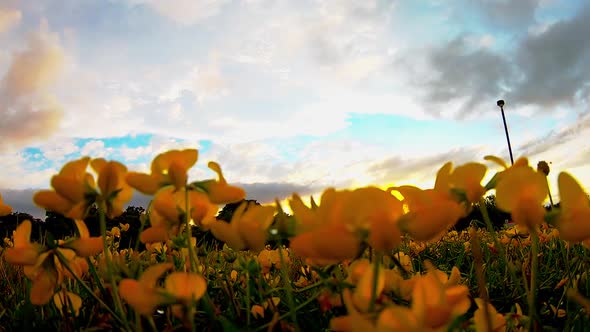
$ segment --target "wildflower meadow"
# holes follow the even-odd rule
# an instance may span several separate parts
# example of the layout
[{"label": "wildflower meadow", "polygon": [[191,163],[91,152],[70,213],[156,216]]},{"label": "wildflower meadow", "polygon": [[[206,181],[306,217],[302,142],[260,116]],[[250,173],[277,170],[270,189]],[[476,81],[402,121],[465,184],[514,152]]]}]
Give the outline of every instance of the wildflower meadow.
[{"label": "wildflower meadow", "polygon": [[[220,164],[209,162],[212,179],[189,179],[188,172],[198,161],[197,149],[171,150],[154,157],[149,174],[131,172],[119,161],[87,157],[67,162],[51,180],[51,188],[36,192],[33,203],[66,220],[74,232],[63,237],[48,231],[32,236],[36,230],[31,220],[18,220],[13,233],[5,234],[0,265],[0,325],[2,330],[111,331],[482,331],[590,331],[589,249],[590,241],[590,200],[579,182],[566,171],[558,176],[559,202],[552,202],[547,176],[551,170],[544,161],[532,167],[527,158],[520,158],[511,165],[493,155],[461,165],[441,164],[433,188],[369,186],[351,189],[326,188],[320,197],[312,197],[308,205],[296,192],[284,203],[261,205],[247,200],[247,193],[224,177]],[[122,214],[135,191],[152,196],[146,211],[139,214],[139,225],[112,224]],[[496,207],[510,216],[509,224],[499,227],[492,222],[485,199],[494,193]],[[482,218],[459,228],[457,222],[477,209]],[[225,220],[218,217],[220,208],[231,203],[235,208]],[[0,216],[12,214],[12,209],[0,199]],[[499,169],[487,183],[482,183],[487,174]],[[133,242],[121,241],[128,234],[133,234]]]}]

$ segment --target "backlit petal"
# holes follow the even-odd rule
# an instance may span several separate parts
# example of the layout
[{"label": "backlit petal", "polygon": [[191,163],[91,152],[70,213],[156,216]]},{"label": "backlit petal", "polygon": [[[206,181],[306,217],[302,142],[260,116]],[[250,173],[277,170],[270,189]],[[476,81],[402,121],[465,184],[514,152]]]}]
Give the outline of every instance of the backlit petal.
[{"label": "backlit petal", "polygon": [[178,272],[173,272],[165,279],[165,287],[166,291],[174,295],[178,299],[186,303],[191,303],[192,300],[197,301],[205,294],[207,286],[205,279],[200,275],[194,273]]}]

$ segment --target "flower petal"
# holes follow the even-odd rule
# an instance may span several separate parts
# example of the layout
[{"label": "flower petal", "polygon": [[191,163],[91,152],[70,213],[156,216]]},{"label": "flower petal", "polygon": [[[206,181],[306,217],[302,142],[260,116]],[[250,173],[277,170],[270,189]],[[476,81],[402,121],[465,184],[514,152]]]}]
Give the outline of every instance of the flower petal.
[{"label": "flower petal", "polygon": [[131,279],[123,279],[119,284],[119,293],[122,299],[126,301],[134,310],[140,314],[147,316],[151,315],[155,311],[156,307],[165,301],[165,297],[155,292],[145,289],[138,281]]},{"label": "flower petal", "polygon": [[62,197],[54,191],[50,190],[42,190],[35,193],[33,197],[33,200],[36,205],[47,210],[60,213],[61,214],[65,214],[72,208],[72,203],[66,199]]},{"label": "flower petal", "polygon": [[102,252],[104,248],[102,237],[89,237],[85,238],[79,238],[66,243],[62,247],[68,248],[74,250],[79,257],[89,257],[94,256]]},{"label": "flower petal", "polygon": [[178,299],[187,304],[189,304],[193,301],[197,301],[205,294],[207,287],[207,282],[201,275],[193,273],[179,272],[173,272],[165,279],[165,287],[166,291],[174,295]]},{"label": "flower petal", "polygon": [[34,305],[43,305],[48,303],[51,299],[53,295],[58,282],[58,278],[57,271],[53,268],[42,268],[41,272],[37,274],[36,278],[32,280],[32,285],[30,297],[31,303]]},{"label": "flower petal", "polygon": [[57,292],[53,297],[54,303],[58,310],[62,310],[65,305],[69,308],[73,309],[75,316],[79,316],[79,311],[82,305],[82,300],[79,295],[69,292],[65,292],[65,297],[63,292]]},{"label": "flower petal", "polygon": [[0,217],[8,215],[11,213],[12,213],[12,207],[3,203],[2,197],[0,194]]},{"label": "flower petal", "polygon": [[159,263],[161,264],[154,265],[147,268],[143,273],[139,279],[139,281],[143,286],[148,287],[155,287],[157,280],[167,271],[174,267],[172,263]]},{"label": "flower petal", "polygon": [[146,195],[152,195],[156,193],[160,188],[160,184],[156,177],[147,174],[136,172],[129,172],[125,177],[126,182],[132,187]]}]

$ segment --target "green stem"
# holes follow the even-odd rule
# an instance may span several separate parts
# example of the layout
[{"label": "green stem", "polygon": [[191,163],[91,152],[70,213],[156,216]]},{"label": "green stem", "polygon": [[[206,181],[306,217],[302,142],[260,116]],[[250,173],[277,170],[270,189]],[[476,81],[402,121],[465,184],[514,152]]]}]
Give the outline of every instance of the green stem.
[{"label": "green stem", "polygon": [[158,330],[158,329],[152,316],[148,316],[150,317],[147,317],[148,322],[152,331],[157,332]]},{"label": "green stem", "polygon": [[368,307],[369,312],[370,312],[374,311],[376,299],[377,299],[377,291],[379,279],[380,264],[381,264],[382,257],[382,253],[378,251],[375,251],[375,255],[373,265],[373,281],[371,291],[371,299],[369,303],[369,309]]},{"label": "green stem", "polygon": [[479,291],[479,296],[484,302],[484,307],[482,308],[484,312],[485,320],[487,331],[492,331],[492,323],[490,319],[490,311],[488,306],[489,300],[489,295],[486,288],[485,274],[483,266],[483,254],[481,248],[481,243],[478,237],[477,232],[473,232],[471,239],[473,259],[473,265],[475,269],[477,283]]},{"label": "green stem", "polygon": [[[295,308],[295,312],[300,310],[311,303],[311,302],[316,301],[318,296],[323,292],[323,290],[319,290],[319,291]],[[271,324],[270,322],[259,327],[256,331],[261,331],[268,328]],[[292,314],[290,312],[279,316],[278,321],[280,321],[288,317],[288,316]]]},{"label": "green stem", "polygon": [[324,284],[324,282],[323,281],[319,281],[315,283],[302,288],[301,289],[293,290],[294,293],[299,293],[307,291],[318,287]]},{"label": "green stem", "polygon": [[[140,244],[139,238],[145,227],[146,219],[140,217],[140,222],[141,220],[139,231],[138,230],[136,241],[135,240],[134,252],[137,252],[139,248],[139,242]],[[150,201],[148,204],[146,211],[146,216],[149,216],[149,213],[153,200],[150,200]]]},{"label": "green stem", "polygon": [[251,323],[251,311],[250,313],[251,307],[251,301],[250,297],[251,295],[250,278],[250,274],[248,270],[246,273],[246,304],[247,322],[247,326],[249,327]]},{"label": "green stem", "polygon": [[107,310],[118,323],[128,328],[127,323],[119,317],[117,313],[116,313],[103,301],[99,297],[94,294],[93,290],[89,288],[86,284],[71,268],[67,260],[59,250],[55,250],[56,255],[61,263],[76,280],[86,291],[88,293],[101,305]]},{"label": "green stem", "polygon": [[[189,197],[189,193],[188,188],[184,187],[185,195],[185,211],[184,215],[185,227],[188,243],[189,260],[190,264],[190,272],[194,274],[197,270],[197,266],[195,249],[192,243],[192,233],[190,223]],[[192,332],[196,332],[196,328],[194,320],[196,305],[195,301],[191,301],[189,308],[187,308],[187,318],[189,322]]]},{"label": "green stem", "polygon": [[539,238],[536,230],[532,230],[531,233],[532,241],[531,256],[531,276],[529,292],[528,300],[529,308],[529,331],[534,331],[534,322],[536,318],[536,296],[538,264],[538,256]]},{"label": "green stem", "polygon": [[189,217],[190,213],[189,208],[189,193],[186,187],[185,189],[185,209],[184,218],[185,226],[188,242],[189,259],[190,265],[190,272],[196,272],[196,262],[194,249],[191,242],[192,236]]},{"label": "green stem", "polygon": [[508,268],[509,273],[510,271],[510,276],[514,285],[520,285],[517,280],[516,272],[510,267],[508,257],[505,251],[503,246],[499,241],[496,233],[493,227],[485,202],[484,198],[482,197],[479,203],[479,207],[485,222],[488,231],[492,237],[495,247],[498,249],[499,253],[503,260],[503,262]]},{"label": "green stem", "polygon": [[286,289],[287,294],[287,298],[289,306],[291,319],[295,326],[296,331],[300,331],[297,319],[297,310],[295,307],[295,302],[293,296],[293,291],[290,279],[288,275],[287,268],[287,264],[285,264],[285,260],[283,256],[283,250],[282,246],[279,246],[278,250],[281,267],[281,276]]},{"label": "green stem", "polygon": [[102,281],[98,274],[94,265],[89,258],[86,258],[87,264],[88,264],[90,273],[95,281],[102,295],[106,298],[107,293]]},{"label": "green stem", "polygon": [[[124,313],[122,303],[118,291],[118,289],[113,271],[113,261],[112,263],[110,248],[109,249],[106,233],[106,217],[103,208],[100,206],[103,204],[98,204],[99,219],[100,225],[101,235],[103,242],[104,249],[103,254],[105,258],[107,273],[111,287],[112,291],[111,295],[114,299],[116,311],[124,317]],[[129,327],[125,321],[127,329]]]},{"label": "green stem", "polygon": [[551,207],[550,205],[550,210],[552,210],[554,205],[550,189],[549,182],[547,176],[545,176],[545,181],[547,188],[548,196],[550,201]]}]

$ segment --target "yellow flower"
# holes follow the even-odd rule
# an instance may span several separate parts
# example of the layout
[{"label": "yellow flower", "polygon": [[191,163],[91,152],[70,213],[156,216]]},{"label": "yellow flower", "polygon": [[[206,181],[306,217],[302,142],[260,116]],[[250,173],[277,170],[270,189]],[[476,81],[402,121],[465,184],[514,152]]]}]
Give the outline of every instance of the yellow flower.
[{"label": "yellow flower", "polygon": [[521,167],[530,167],[529,164],[528,158],[524,157],[518,158],[510,167],[502,158],[492,155],[488,155],[483,158],[503,168],[503,170],[496,172],[496,173],[486,186],[487,189],[491,189],[496,188],[497,184],[505,175],[510,173],[512,170],[517,169]]},{"label": "yellow flower", "polygon": [[94,177],[86,171],[90,158],[84,156],[83,158],[66,163],[62,168],[58,174],[53,176],[51,180],[51,185],[54,190],[42,190],[36,193],[33,197],[33,201],[39,206],[47,210],[57,212],[69,218],[76,219],[84,219],[88,208],[95,200],[96,194]]},{"label": "yellow flower", "polygon": [[78,220],[74,220],[78,230],[79,237],[69,240],[63,243],[61,247],[68,248],[74,250],[79,257],[88,257],[93,256],[98,254],[104,250],[104,244],[101,237],[90,237],[90,235],[86,225],[82,220]]},{"label": "yellow flower", "polygon": [[235,250],[239,250],[250,249],[257,252],[264,249],[267,237],[267,232],[268,228],[272,222],[275,212],[275,208],[271,206],[265,206],[257,205],[253,202],[244,201],[234,212],[230,223],[223,221],[216,221],[211,224],[211,231],[215,237],[227,243],[229,247]]},{"label": "yellow flower", "polygon": [[114,228],[113,226],[110,232],[112,236],[116,238],[120,238],[121,236],[121,230],[120,228],[115,226]]},{"label": "yellow flower", "polygon": [[[323,251],[327,259],[331,260],[337,257],[350,258],[354,257],[353,251],[358,250],[362,234],[368,234],[368,243],[375,249],[379,251],[388,251],[398,246],[401,242],[401,233],[397,224],[399,217],[403,214],[402,203],[395,197],[388,192],[374,187],[365,187],[352,190],[337,191],[331,188],[326,190],[322,193],[320,205],[316,207],[312,200],[312,208],[305,207],[298,195],[294,195],[290,202],[296,222],[296,231],[299,235],[294,240],[297,246],[302,245],[297,251],[304,255],[322,255],[319,251]],[[343,236],[345,246],[334,245],[335,249],[328,249],[328,245],[318,244],[311,244],[317,248],[303,248],[308,241],[315,241],[316,236],[325,236],[329,231],[334,231]],[[342,250],[342,255],[337,254],[334,250]],[[322,257],[314,257],[315,260]]]},{"label": "yellow flower", "polygon": [[62,311],[65,307],[69,311],[73,310],[75,316],[79,316],[79,311],[82,305],[82,299],[76,294],[69,292],[58,292],[53,296],[53,300],[55,305],[58,310]]},{"label": "yellow flower", "polygon": [[374,187],[367,187],[357,189],[351,192],[343,203],[342,214],[342,221],[352,232],[369,231],[368,243],[376,250],[382,252],[388,252],[398,247],[401,242],[401,232],[398,226],[398,221],[403,212],[402,202],[388,192]]},{"label": "yellow flower", "polygon": [[463,285],[452,285],[447,281],[441,280],[441,276],[434,271],[430,271],[425,275],[421,276],[416,279],[412,293],[412,300],[411,309],[419,324],[426,329],[445,329],[457,317],[467,312],[471,304],[469,298],[469,291],[467,287]]},{"label": "yellow flower", "polygon": [[21,222],[14,232],[13,239],[14,237],[14,247],[5,249],[4,256],[7,262],[14,265],[33,265],[37,261],[38,255],[46,249],[39,244],[30,242],[30,238],[32,227],[32,223],[28,220]]},{"label": "yellow flower", "polygon": [[126,177],[126,181],[130,186],[143,193],[149,195],[153,195],[162,187],[169,185],[173,185],[177,189],[185,188],[188,177],[188,171],[197,161],[199,152],[195,149],[186,149],[184,150],[171,150],[157,155],[152,162],[151,167],[151,174],[147,174],[138,172],[129,172]]},{"label": "yellow flower", "polygon": [[[301,198],[297,193],[293,193],[291,198],[288,201],[296,221],[296,233],[301,233],[312,230],[314,228],[320,223],[320,218],[319,213],[317,207],[309,207],[304,204]],[[328,191],[324,191],[325,196]],[[313,203],[313,196],[311,199]]]},{"label": "yellow flower", "polygon": [[0,194],[0,217],[8,215],[13,212],[11,206],[7,205],[3,203],[2,197]]},{"label": "yellow flower", "polygon": [[200,275],[195,273],[179,272],[173,272],[165,279],[165,290],[179,301],[186,305],[190,305],[193,301],[197,301],[205,294],[207,287],[207,281]]},{"label": "yellow flower", "polygon": [[471,162],[457,167],[449,176],[449,181],[451,185],[451,188],[456,188],[465,191],[467,202],[474,203],[478,202],[485,193],[485,189],[481,184],[482,181],[487,171],[487,167],[480,163],[475,163]]},{"label": "yellow flower", "polygon": [[100,237],[93,238],[88,236],[88,231],[83,221],[75,220],[81,237],[72,239],[65,242],[61,241],[56,248],[50,249],[39,244],[30,242],[31,224],[30,220],[26,220],[17,227],[14,235],[15,241],[15,247],[6,249],[4,254],[6,261],[12,264],[24,266],[24,274],[32,281],[31,302],[36,305],[42,305],[48,303],[54,293],[55,288],[62,282],[64,276],[71,276],[70,272],[64,267],[62,261],[57,257],[59,252],[65,258],[66,262],[76,275],[80,276],[89,269],[86,261],[81,258],[97,254],[103,250],[102,242]]},{"label": "yellow flower", "polygon": [[590,239],[590,201],[587,195],[583,190],[579,183],[568,173],[563,172],[558,175],[558,184],[560,195],[560,211],[557,223],[557,227],[559,231],[559,236],[566,241],[579,242]]},{"label": "yellow flower", "polygon": [[420,326],[415,315],[410,308],[399,306],[394,306],[386,308],[382,311],[378,318],[376,326],[378,332],[392,332],[397,331],[410,332],[429,331],[433,331],[432,329],[428,329]]},{"label": "yellow flower", "polygon": [[91,161],[91,166],[98,175],[97,183],[100,190],[101,199],[99,201],[101,207],[106,213],[107,217],[112,219],[122,214],[123,212],[124,205],[131,200],[133,193],[133,189],[129,186],[125,180],[127,169],[124,165],[116,161],[106,161],[105,159],[99,158]]},{"label": "yellow flower", "polygon": [[544,221],[545,210],[542,205],[548,193],[546,182],[545,175],[537,172],[530,167],[521,167],[513,168],[502,176],[496,187],[496,204],[500,209],[511,213],[513,222],[526,227],[530,230],[533,229]]},{"label": "yellow flower", "polygon": [[189,218],[194,224],[208,227],[215,219],[218,207],[210,202],[208,196],[204,193],[191,190],[187,193],[186,189],[176,190],[171,185],[162,189],[155,195],[150,208],[149,217],[151,227],[143,231],[140,236],[140,240],[144,243],[163,242],[167,241],[171,236],[177,235],[180,229],[180,225],[184,223],[184,216],[187,204],[186,197],[188,195]]},{"label": "yellow flower", "polygon": [[200,182],[200,187],[208,194],[211,201],[215,204],[225,204],[238,202],[244,199],[246,195],[245,191],[241,188],[235,186],[229,185],[224,177],[220,165],[217,163],[212,161],[208,163],[208,167],[218,175],[219,180],[208,180]]},{"label": "yellow flower", "polygon": [[261,251],[258,255],[257,259],[262,269],[263,273],[268,273],[273,265],[278,269],[282,268],[281,267],[281,263],[280,259],[279,250],[281,250],[285,264],[290,265],[291,261],[288,250],[278,248],[280,249],[270,250],[266,249]]},{"label": "yellow flower", "polygon": [[147,316],[152,314],[156,308],[158,306],[165,303],[169,300],[165,295],[163,289],[157,286],[157,281],[164,273],[173,268],[173,263],[163,263],[151,266],[146,269],[138,280],[130,279],[124,279],[119,282],[119,293],[122,299],[126,301],[136,312]]},{"label": "yellow flower", "polygon": [[380,313],[377,323],[377,331],[445,331],[449,324],[457,317],[465,313],[470,308],[469,292],[466,286],[458,285],[460,274],[458,269],[454,267],[450,276],[428,264],[427,266],[428,272],[424,275],[417,275],[407,280],[400,280],[393,290],[406,300],[412,299],[410,308],[396,305],[387,308]]},{"label": "yellow flower", "polygon": [[511,166],[507,166],[509,165],[501,158],[493,155],[485,155],[484,159],[492,162],[500,166],[506,170],[510,168],[515,167],[528,166],[528,160],[526,157],[522,157],[518,158],[516,162]]},{"label": "yellow flower", "polygon": [[157,306],[164,304],[178,303],[179,302],[185,305],[190,305],[193,301],[197,301],[205,294],[207,285],[205,279],[200,275],[192,273],[180,272],[174,272],[167,276],[164,282],[164,288],[158,286],[157,282],[164,273],[173,268],[173,263],[161,263],[147,268],[138,280],[130,279],[122,279],[119,285],[119,292],[121,296],[134,310],[143,315],[151,315]]},{"label": "yellow flower", "polygon": [[[476,298],[475,301],[478,307],[478,308],[474,313],[474,320],[475,324],[476,332],[502,332],[506,331],[506,321],[503,315],[497,312],[493,305],[487,302],[488,312],[488,317],[486,321],[484,305],[487,305],[481,298]],[[491,323],[492,331],[488,330],[487,321]]]},{"label": "yellow flower", "polygon": [[[373,284],[375,279],[374,269],[372,267],[366,269],[358,281],[358,282],[352,296],[353,303],[358,310],[362,312],[368,312],[370,306],[372,295]],[[380,268],[377,274],[377,278],[376,291],[377,297],[379,296],[385,287],[385,273],[383,268]]]},{"label": "yellow flower", "polygon": [[553,305],[551,304],[550,306],[551,310],[555,316],[556,315],[558,318],[562,318],[566,316],[567,314],[566,310],[559,308],[559,309]]},{"label": "yellow flower", "polygon": [[328,224],[319,227],[313,231],[300,234],[290,240],[290,247],[297,256],[305,258],[309,258],[315,263],[321,265],[335,263],[342,260],[354,258],[358,253],[360,249],[360,244],[359,237],[355,234],[349,231],[344,224]]},{"label": "yellow flower", "polygon": [[253,317],[257,319],[264,318],[264,316],[265,308],[260,305],[253,305],[251,308],[251,313]]},{"label": "yellow flower", "polygon": [[421,241],[432,241],[437,240],[445,234],[448,228],[452,227],[459,219],[464,214],[464,210],[459,203],[453,200],[445,193],[432,189],[428,190],[424,190],[411,186],[401,186],[403,187],[390,188],[401,193],[404,197],[404,201],[409,211],[400,218],[399,225],[400,229],[416,240]]},{"label": "yellow flower", "polygon": [[406,271],[412,273],[413,271],[413,266],[411,257],[400,251],[393,256],[398,259],[401,265],[404,269]]},{"label": "yellow flower", "polygon": [[385,331],[383,330],[377,330],[375,324],[370,319],[370,318],[362,314],[355,308],[350,289],[345,289],[343,292],[343,297],[345,305],[347,309],[348,315],[332,318],[330,322],[330,330],[340,332],[370,332]]}]

